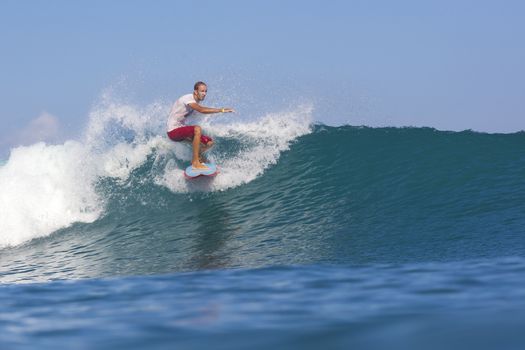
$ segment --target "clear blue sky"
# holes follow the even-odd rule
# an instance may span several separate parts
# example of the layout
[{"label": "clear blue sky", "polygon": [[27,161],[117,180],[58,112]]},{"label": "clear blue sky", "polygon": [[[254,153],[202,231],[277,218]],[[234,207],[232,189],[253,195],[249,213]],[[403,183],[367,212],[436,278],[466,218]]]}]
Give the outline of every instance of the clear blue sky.
[{"label": "clear blue sky", "polygon": [[231,94],[230,101],[239,103],[241,114],[250,115],[250,100],[271,111],[272,105],[312,101],[316,119],[329,124],[417,126],[426,126],[455,130],[471,129],[494,132],[509,132],[525,129],[525,4],[519,1],[272,1],[98,1],[45,1],[1,0],[0,5],[0,95],[0,147],[7,147],[5,140],[27,126],[44,112],[56,117],[64,129],[80,128],[93,104],[104,90],[113,85],[124,86],[134,103],[145,104],[157,99],[169,100],[190,91],[194,80],[204,80],[210,83],[210,96]]}]

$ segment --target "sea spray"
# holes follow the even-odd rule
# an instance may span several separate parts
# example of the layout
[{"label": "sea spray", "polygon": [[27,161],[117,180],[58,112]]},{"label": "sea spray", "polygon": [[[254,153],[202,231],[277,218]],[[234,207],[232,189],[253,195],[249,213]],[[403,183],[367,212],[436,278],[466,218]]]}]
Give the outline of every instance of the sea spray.
[{"label": "sea spray", "polygon": [[75,222],[92,222],[98,218],[103,209],[103,199],[96,193],[92,184],[96,176],[82,144],[74,141],[69,141],[61,145],[47,145],[43,143],[38,143],[31,146],[13,149],[6,165],[0,168],[0,246],[16,245],[36,237],[46,236],[56,230],[70,225]]},{"label": "sea spray", "polygon": [[[231,140],[240,144],[237,151],[232,154],[231,150],[211,152],[211,158],[220,165],[220,174],[212,182],[203,184],[185,180],[182,174],[182,170],[176,166],[174,162],[167,164],[166,171],[156,179],[156,183],[167,187],[174,192],[186,192],[196,190],[223,190],[251,182],[260,175],[272,164],[276,164],[282,152],[288,150],[291,142],[302,136],[311,132],[313,107],[309,105],[303,105],[292,110],[279,113],[269,113],[256,120],[248,121],[239,120],[234,122],[219,123],[213,123],[213,119],[207,118],[200,124],[207,133],[214,137],[220,138],[222,143]],[[187,153],[179,152],[179,156],[189,161],[190,157],[189,148]]]}]

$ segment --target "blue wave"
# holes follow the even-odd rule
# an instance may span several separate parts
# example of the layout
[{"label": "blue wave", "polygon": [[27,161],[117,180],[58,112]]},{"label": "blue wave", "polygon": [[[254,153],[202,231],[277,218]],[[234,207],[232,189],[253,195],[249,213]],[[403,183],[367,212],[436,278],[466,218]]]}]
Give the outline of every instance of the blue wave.
[{"label": "blue wave", "polygon": [[[311,134],[300,137],[281,156],[279,161],[250,183],[224,191],[175,193],[156,183],[155,176],[161,167],[155,153],[123,183],[109,178],[100,180],[97,188],[106,200],[105,214],[93,223],[79,223],[44,238],[36,239],[24,245],[3,250],[0,262],[7,272],[3,276],[3,281],[37,280],[43,276],[51,278],[69,278],[149,274],[217,268],[241,268],[280,265],[328,263],[358,264],[369,263],[404,263],[459,260],[523,255],[524,242],[522,234],[524,223],[525,134],[483,134],[472,132],[443,132],[427,128],[380,128],[330,127],[318,125]],[[216,152],[233,152],[227,145]],[[60,260],[60,267],[49,263]]]}]

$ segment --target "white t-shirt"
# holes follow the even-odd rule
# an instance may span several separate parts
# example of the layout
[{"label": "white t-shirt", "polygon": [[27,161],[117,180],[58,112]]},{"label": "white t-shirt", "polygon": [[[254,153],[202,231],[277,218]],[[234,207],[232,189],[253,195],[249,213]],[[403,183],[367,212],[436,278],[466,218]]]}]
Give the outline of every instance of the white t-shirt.
[{"label": "white t-shirt", "polygon": [[188,94],[179,98],[174,104],[170,112],[167,124],[167,128],[168,132],[174,129],[184,125],[184,118],[190,115],[195,111],[188,105],[191,103],[197,103],[194,98],[193,94]]}]

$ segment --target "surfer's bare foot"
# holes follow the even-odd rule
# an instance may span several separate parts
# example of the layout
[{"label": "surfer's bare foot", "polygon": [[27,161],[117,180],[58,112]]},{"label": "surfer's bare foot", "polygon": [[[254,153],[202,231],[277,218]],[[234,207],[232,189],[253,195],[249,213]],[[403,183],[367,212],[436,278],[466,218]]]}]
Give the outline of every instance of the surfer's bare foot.
[{"label": "surfer's bare foot", "polygon": [[205,170],[209,168],[205,165],[199,162],[200,163],[192,163],[192,167],[195,169],[198,169]]}]

